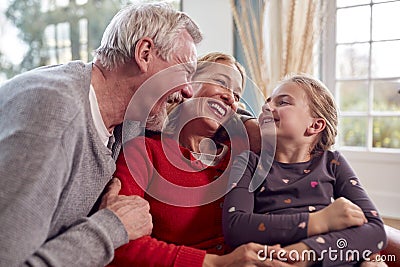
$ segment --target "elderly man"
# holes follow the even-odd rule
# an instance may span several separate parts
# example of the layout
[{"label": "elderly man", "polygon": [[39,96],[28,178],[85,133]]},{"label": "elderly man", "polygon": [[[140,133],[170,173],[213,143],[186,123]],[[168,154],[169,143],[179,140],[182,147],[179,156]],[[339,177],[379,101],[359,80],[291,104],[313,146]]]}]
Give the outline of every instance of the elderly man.
[{"label": "elderly man", "polygon": [[[103,197],[99,211],[90,212],[115,171],[115,162],[111,155],[117,155],[120,146],[114,144],[113,129],[122,122],[130,100],[142,84],[155,74],[176,64],[190,62],[172,72],[177,77],[184,77],[179,87],[160,89],[164,92],[148,91],[148,99],[141,102],[136,101],[135,108],[149,110],[148,116],[163,113],[167,96],[179,90],[184,97],[191,97],[193,91],[188,84],[196,65],[196,44],[203,39],[197,25],[186,15],[164,4],[141,4],[126,7],[115,16],[105,31],[94,61],[89,64],[77,61],[61,65],[38,68],[13,78],[0,88],[0,238],[0,262],[2,266],[102,266],[111,261],[115,249],[129,241],[150,233],[152,226],[148,203],[140,197],[118,195],[120,187],[120,181],[114,178]],[[142,116],[131,115],[130,119],[143,120]]]}]

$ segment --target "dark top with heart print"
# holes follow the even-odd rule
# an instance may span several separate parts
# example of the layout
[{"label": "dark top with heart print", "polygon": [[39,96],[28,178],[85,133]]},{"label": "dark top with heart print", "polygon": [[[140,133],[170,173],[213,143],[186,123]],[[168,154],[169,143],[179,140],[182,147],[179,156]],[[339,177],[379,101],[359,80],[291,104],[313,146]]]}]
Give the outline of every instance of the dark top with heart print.
[{"label": "dark top with heart print", "polygon": [[[260,157],[251,152],[245,152],[235,158],[231,169],[229,185],[232,189],[225,198],[223,213],[223,222],[224,236],[227,243],[234,247],[250,242],[271,245],[279,244],[283,246],[299,242],[303,242],[316,252],[316,258],[322,266],[351,265],[369,256],[369,251],[378,253],[386,244],[386,237],[383,223],[374,205],[361,185],[359,180],[343,155],[336,151],[325,151],[313,155],[312,159],[306,162],[290,164],[273,161],[270,169],[260,161]],[[340,197],[345,197],[360,207],[364,212],[368,222],[360,227],[353,227],[339,231],[307,237],[308,219],[308,214],[322,209]],[[258,184],[254,184],[260,171],[264,170],[263,178]]]}]

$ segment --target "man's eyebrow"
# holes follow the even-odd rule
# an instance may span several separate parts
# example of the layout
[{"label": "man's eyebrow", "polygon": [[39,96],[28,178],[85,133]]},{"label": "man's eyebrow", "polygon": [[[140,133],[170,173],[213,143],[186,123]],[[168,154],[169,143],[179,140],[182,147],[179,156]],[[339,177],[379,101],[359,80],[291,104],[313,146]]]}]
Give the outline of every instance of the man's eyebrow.
[{"label": "man's eyebrow", "polygon": [[189,63],[185,63],[184,65],[185,69],[189,72],[187,73],[194,74],[196,71],[197,64],[195,64],[191,62]]}]

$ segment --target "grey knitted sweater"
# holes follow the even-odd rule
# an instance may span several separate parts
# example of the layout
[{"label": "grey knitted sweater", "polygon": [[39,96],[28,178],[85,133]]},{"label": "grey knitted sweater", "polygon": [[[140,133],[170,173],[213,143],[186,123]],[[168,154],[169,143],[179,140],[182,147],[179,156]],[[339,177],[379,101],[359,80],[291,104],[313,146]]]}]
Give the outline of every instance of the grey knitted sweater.
[{"label": "grey knitted sweater", "polygon": [[94,125],[90,111],[89,94],[91,71],[91,65],[76,61],[68,64],[36,69],[15,77],[0,88],[0,266],[103,266],[112,260],[114,249],[129,241],[127,233],[118,218],[109,210],[101,210],[90,216],[88,214],[115,170],[115,164],[109,149],[101,142]]}]

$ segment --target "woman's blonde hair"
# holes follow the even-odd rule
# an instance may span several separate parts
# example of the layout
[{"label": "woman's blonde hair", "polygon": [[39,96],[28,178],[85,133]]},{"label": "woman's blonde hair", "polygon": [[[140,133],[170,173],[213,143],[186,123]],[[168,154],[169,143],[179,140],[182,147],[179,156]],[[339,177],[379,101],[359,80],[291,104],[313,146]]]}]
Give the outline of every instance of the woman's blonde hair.
[{"label": "woman's blonde hair", "polygon": [[305,91],[308,97],[309,108],[311,113],[311,116],[315,118],[321,118],[325,120],[326,126],[320,135],[320,137],[315,144],[315,146],[311,148],[311,152],[323,151],[328,150],[334,145],[337,134],[338,116],[338,110],[333,96],[327,87],[319,80],[307,74],[299,73],[301,74],[288,74],[279,84],[292,82],[295,83]]},{"label": "woman's blonde hair", "polygon": [[245,88],[246,76],[246,72],[243,66],[232,56],[231,55],[219,52],[212,52],[198,58],[197,69],[193,77],[193,80],[195,80],[196,76],[202,73],[204,73],[209,65],[209,64],[206,63],[212,62],[216,63],[218,61],[225,61],[231,64],[235,65],[241,76],[242,79],[241,86],[243,90]]}]

